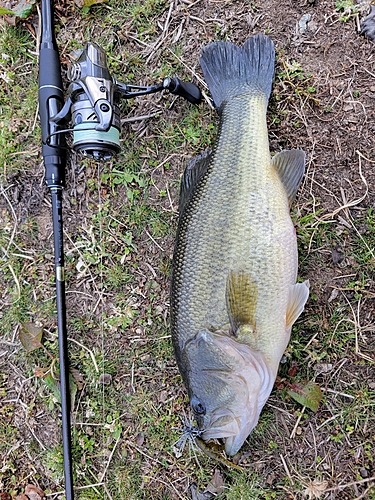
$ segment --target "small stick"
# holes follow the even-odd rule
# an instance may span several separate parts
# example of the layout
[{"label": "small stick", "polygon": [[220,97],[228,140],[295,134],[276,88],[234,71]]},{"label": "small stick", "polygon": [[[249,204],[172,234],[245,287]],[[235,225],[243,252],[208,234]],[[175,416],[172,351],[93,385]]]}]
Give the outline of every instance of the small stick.
[{"label": "small stick", "polygon": [[289,471],[288,467],[284,458],[282,454],[279,455],[283,464],[285,470],[290,481],[293,486],[294,484],[294,482]]},{"label": "small stick", "polygon": [[290,436],[290,439],[293,439],[295,437],[297,429],[303,415],[306,408],[305,406],[304,406],[299,416],[298,417],[294,427]]},{"label": "small stick", "polygon": [[68,340],[76,344],[85,350],[89,353],[95,368],[96,372],[99,373],[99,369],[94,355],[92,351],[88,348],[74,339],[72,338],[68,338]]},{"label": "small stick", "polygon": [[121,437],[121,435],[120,435],[117,440],[112,450],[105,468],[102,474],[100,474],[100,481],[104,481],[103,480],[107,472],[109,466],[112,459],[117,446]]}]

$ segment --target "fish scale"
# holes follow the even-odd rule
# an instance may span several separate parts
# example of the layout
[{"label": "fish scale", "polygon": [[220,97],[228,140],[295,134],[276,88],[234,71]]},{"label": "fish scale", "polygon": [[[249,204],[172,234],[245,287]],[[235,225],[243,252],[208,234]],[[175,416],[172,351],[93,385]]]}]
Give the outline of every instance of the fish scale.
[{"label": "fish scale", "polygon": [[[226,328],[229,323],[225,297],[226,281],[230,270],[247,269],[256,277],[260,277],[259,286],[266,285],[265,289],[260,291],[260,305],[266,309],[269,302],[273,305],[271,294],[284,291],[295,282],[297,270],[296,261],[297,249],[286,196],[280,180],[271,165],[267,134],[260,140],[256,130],[267,130],[261,112],[255,113],[254,108],[266,108],[266,98],[242,98],[231,102],[225,110],[218,144],[208,171],[197,186],[191,202],[184,213],[179,230],[179,242],[174,259],[174,270],[180,277],[180,286],[174,289],[173,303],[182,319],[171,331],[180,346],[190,338],[192,332],[204,327],[217,329]],[[281,272],[289,275],[288,283],[284,283],[280,291],[280,275],[273,270],[279,262],[283,263]],[[266,195],[272,182],[272,196]],[[242,152],[236,159],[236,152],[239,148]],[[271,268],[273,275],[266,279]],[[270,279],[275,284],[270,288]],[[284,230],[288,236],[283,235]]]},{"label": "fish scale", "polygon": [[272,42],[262,34],[248,40],[241,48],[229,43],[217,43],[205,48],[200,62],[220,116],[220,123],[217,141],[212,153],[195,159],[187,167],[182,180],[180,199],[180,214],[173,261],[171,291],[171,332],[176,357],[203,440],[221,436],[226,439],[226,451],[230,456],[236,452],[258,420],[259,414],[272,388],[280,359],[289,340],[291,326],[302,310],[308,295],[308,283],[296,284],[298,261],[296,236],[289,212],[289,206],[299,185],[304,169],[304,152],[296,150],[279,153],[271,160],[266,121],[266,111],[272,81],[274,53]]}]

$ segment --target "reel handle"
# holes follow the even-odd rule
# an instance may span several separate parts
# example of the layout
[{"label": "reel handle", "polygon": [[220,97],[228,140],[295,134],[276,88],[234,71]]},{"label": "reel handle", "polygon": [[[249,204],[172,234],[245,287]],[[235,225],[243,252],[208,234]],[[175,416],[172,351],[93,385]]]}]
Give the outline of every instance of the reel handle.
[{"label": "reel handle", "polygon": [[185,82],[176,77],[172,78],[165,79],[171,81],[167,85],[167,87],[172,94],[178,95],[184,98],[193,104],[198,104],[201,102],[202,96],[200,89],[194,84],[189,82]]}]

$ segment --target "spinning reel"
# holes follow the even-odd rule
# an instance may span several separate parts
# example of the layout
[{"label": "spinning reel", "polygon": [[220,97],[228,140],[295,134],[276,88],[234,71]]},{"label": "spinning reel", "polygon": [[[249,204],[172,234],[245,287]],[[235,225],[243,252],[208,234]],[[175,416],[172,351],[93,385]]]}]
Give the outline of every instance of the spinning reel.
[{"label": "spinning reel", "polygon": [[192,83],[184,82],[177,78],[166,78],[160,83],[150,86],[140,86],[122,83],[114,79],[108,71],[106,55],[102,48],[95,43],[88,43],[81,53],[78,59],[70,65],[67,74],[70,84],[68,90],[68,97],[62,109],[50,119],[57,124],[71,122],[73,131],[73,149],[87,157],[107,160],[120,151],[120,133],[121,125],[119,104],[121,99],[128,99],[165,90],[182,97],[194,104],[198,104],[201,100],[201,90]]}]

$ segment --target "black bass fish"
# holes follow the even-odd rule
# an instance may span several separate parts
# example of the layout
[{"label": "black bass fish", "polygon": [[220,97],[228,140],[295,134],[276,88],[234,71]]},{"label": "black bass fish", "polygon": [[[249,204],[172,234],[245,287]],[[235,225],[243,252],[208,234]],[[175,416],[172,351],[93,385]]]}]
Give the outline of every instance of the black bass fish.
[{"label": "black bass fish", "polygon": [[301,313],[309,295],[309,282],[296,283],[298,262],[296,235],[289,208],[301,181],[305,167],[305,153],[300,150],[281,151],[271,159],[266,120],[266,111],[273,80],[275,55],[273,42],[266,35],[257,35],[248,39],[242,47],[226,42],[214,42],[203,49],[200,62],[208,86],[220,116],[219,135],[212,153],[195,158],[186,168],[181,184],[178,229],[173,262],[171,290],[171,330],[176,359],[187,390],[202,439],[224,438],[227,456],[236,454],[258,421],[259,415],[273,387],[281,357],[289,341],[292,325]]}]

